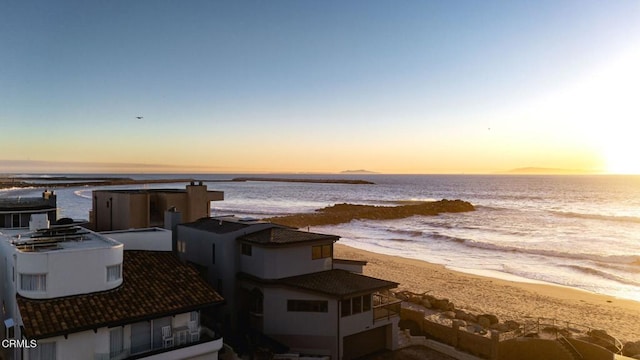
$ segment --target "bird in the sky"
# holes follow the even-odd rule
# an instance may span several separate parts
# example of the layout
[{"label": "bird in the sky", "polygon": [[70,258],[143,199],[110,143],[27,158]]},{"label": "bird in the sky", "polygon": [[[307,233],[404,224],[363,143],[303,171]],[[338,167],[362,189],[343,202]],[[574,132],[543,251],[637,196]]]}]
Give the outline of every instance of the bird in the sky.
[{"label": "bird in the sky", "polygon": [[136,119],[140,119],[139,120],[143,118],[143,116],[136,116]]}]

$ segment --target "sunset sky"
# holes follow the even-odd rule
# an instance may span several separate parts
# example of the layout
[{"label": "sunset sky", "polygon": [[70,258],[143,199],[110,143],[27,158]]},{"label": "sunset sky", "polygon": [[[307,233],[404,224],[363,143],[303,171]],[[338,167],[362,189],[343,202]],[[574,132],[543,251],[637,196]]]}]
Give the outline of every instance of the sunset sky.
[{"label": "sunset sky", "polygon": [[144,1],[5,1],[0,4],[0,172],[115,172],[334,172],[349,169],[364,169],[388,173],[492,173],[523,167],[599,170],[614,173],[640,173],[640,1],[371,1]]}]

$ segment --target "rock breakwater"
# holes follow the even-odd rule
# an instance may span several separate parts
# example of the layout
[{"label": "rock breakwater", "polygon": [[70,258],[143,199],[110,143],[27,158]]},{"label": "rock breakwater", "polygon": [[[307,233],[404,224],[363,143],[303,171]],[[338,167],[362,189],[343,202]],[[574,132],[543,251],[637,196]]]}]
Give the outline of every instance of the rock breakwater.
[{"label": "rock breakwater", "polygon": [[466,212],[475,210],[474,206],[468,202],[460,200],[450,200],[444,199],[439,201],[416,204],[396,206],[383,206],[348,204],[338,204],[320,209],[313,213],[293,215],[266,219],[271,222],[286,226],[297,227],[328,225],[334,225],[342,223],[347,223],[355,219],[381,220],[396,219],[404,218],[417,215],[432,216],[442,213],[453,212]]}]

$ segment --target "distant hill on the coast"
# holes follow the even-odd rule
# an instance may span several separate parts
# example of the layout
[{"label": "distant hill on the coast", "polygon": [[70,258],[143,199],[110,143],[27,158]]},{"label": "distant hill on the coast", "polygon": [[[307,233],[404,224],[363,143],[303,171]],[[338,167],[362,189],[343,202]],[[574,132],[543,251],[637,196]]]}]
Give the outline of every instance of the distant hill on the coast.
[{"label": "distant hill on the coast", "polygon": [[564,174],[596,174],[601,173],[593,170],[575,169],[547,168],[537,167],[523,167],[509,170],[499,173],[502,174],[538,174],[542,175],[549,174],[547,175],[559,174],[557,175]]},{"label": "distant hill on the coast", "polygon": [[348,170],[342,171],[339,173],[344,174],[378,174],[377,172],[361,169],[357,170]]}]

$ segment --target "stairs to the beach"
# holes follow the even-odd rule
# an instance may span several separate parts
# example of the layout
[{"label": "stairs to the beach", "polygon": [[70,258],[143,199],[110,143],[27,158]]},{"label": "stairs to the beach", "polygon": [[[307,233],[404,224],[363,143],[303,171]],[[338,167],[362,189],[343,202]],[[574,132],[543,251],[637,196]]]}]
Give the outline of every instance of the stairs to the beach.
[{"label": "stairs to the beach", "polygon": [[569,353],[572,359],[577,360],[581,360],[585,359],[583,357],[576,349],[564,336],[561,335],[557,338],[557,342]]}]

